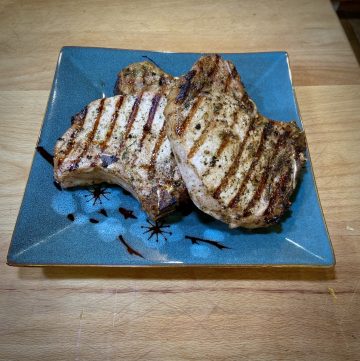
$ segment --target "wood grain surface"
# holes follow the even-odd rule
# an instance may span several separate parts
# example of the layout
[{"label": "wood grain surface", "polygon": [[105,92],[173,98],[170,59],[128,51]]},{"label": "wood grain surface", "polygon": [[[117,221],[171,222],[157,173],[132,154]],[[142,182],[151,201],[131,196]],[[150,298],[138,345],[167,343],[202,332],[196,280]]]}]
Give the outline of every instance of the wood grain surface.
[{"label": "wood grain surface", "polygon": [[[360,352],[360,191],[360,74],[358,65],[329,1],[226,1],[222,2],[210,1],[25,1],[9,0],[0,2],[0,223],[0,360],[202,360],[358,360]],[[336,270],[286,269],[226,269],[192,268],[148,269],[76,268],[14,268],[6,265],[6,255],[31,163],[34,149],[44,113],[59,49],[65,45],[96,46],[178,51],[233,52],[287,50],[290,56],[296,90],[323,208],[337,259]]]}]

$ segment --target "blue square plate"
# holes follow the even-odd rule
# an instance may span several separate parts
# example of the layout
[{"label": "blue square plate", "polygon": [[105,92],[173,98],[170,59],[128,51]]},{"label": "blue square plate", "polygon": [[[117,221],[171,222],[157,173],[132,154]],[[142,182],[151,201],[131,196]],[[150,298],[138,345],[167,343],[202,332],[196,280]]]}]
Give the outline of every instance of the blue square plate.
[{"label": "blue square plate", "polygon": [[[178,76],[187,72],[201,54],[171,53],[93,48],[65,47],[61,51],[42,129],[22,204],[17,221],[8,255],[8,264],[13,265],[86,265],[139,266],[148,265],[236,265],[240,266],[259,265],[283,265],[332,266],[336,263],[319,202],[310,161],[308,160],[290,211],[280,225],[261,230],[228,229],[227,225],[213,219],[194,208],[188,209],[186,214],[174,214],[158,224],[148,220],[135,199],[119,187],[104,185],[96,187],[71,190],[60,190],[54,185],[51,159],[46,152],[52,153],[56,141],[70,125],[70,118],[92,100],[106,96],[112,96],[117,72],[130,63],[151,59],[168,73]],[[269,53],[223,54],[224,58],[234,62],[250,95],[255,101],[261,113],[271,118],[286,121],[294,120],[302,127],[292,84],[287,52],[271,52]]]}]

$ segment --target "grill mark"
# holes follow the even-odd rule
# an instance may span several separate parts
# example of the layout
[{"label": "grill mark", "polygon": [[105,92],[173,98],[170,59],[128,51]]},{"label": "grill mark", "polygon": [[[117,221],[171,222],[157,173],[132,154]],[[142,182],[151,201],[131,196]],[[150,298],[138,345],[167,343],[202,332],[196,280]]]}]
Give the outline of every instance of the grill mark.
[{"label": "grill mark", "polygon": [[225,134],[227,135],[224,135],[221,143],[215,155],[216,158],[219,158],[222,154],[223,152],[226,148],[229,142],[229,140],[233,137],[229,134]]},{"label": "grill mark", "polygon": [[150,133],[152,126],[153,121],[161,98],[162,96],[162,91],[154,96],[152,100],[152,104],[149,112],[147,121],[146,123],[143,127],[143,133],[140,142],[140,151],[143,145],[143,142],[147,134]]},{"label": "grill mark", "polygon": [[235,175],[238,168],[243,151],[249,137],[250,133],[254,128],[254,119],[252,119],[250,124],[249,125],[243,140],[239,148],[238,152],[229,169],[226,173],[224,177],[222,179],[220,184],[217,188],[213,194],[214,199],[219,199],[221,194],[223,190],[228,184],[231,178]]},{"label": "grill mark", "polygon": [[244,191],[247,183],[251,176],[259,160],[264,149],[264,144],[269,132],[269,127],[271,130],[272,126],[270,128],[270,124],[271,123],[267,124],[263,130],[258,148],[246,175],[242,182],[240,187],[237,193],[236,194],[229,203],[227,207],[233,208],[237,205],[240,199],[240,198]]},{"label": "grill mark", "polygon": [[127,123],[125,133],[120,146],[120,151],[123,148],[127,140],[133,124],[136,118],[138,112],[139,106],[141,102],[143,94],[143,92],[142,91],[136,99],[132,107],[132,109],[129,117]]},{"label": "grill mark", "polygon": [[69,155],[72,150],[75,143],[74,139],[81,130],[83,127],[87,114],[88,110],[88,106],[86,106],[81,112],[81,118],[75,121],[76,115],[71,120],[73,124],[74,129],[70,136],[70,140],[66,143],[66,148],[64,152],[62,154],[61,158],[58,159],[58,167],[60,167],[63,162],[68,155]]},{"label": "grill mark", "polygon": [[230,74],[228,74],[225,84],[225,88],[224,90],[226,94],[228,92],[228,88],[232,79],[232,75]]},{"label": "grill mark", "polygon": [[[223,137],[222,142],[219,147],[217,151],[215,156],[218,158],[220,157],[229,142],[230,138],[234,137],[233,136],[233,134],[226,133]],[[233,118],[233,123],[231,126],[230,131],[234,130],[233,129],[233,127],[237,122],[238,113],[240,113],[236,109],[232,116]],[[249,127],[248,128],[249,130]]]},{"label": "grill mark", "polygon": [[214,65],[208,74],[208,77],[210,81],[214,81],[212,80],[214,79],[219,67],[220,56],[217,53],[215,56],[215,61]]},{"label": "grill mark", "polygon": [[198,62],[197,67],[198,65],[198,73],[200,73],[200,75],[203,71],[203,66],[202,62]]},{"label": "grill mark", "polygon": [[[293,167],[287,163],[285,163],[284,165],[283,163],[282,171],[285,167],[285,171],[284,173],[280,178],[275,187],[276,187],[275,191],[271,197],[267,208],[264,213],[265,216],[268,217],[273,213],[276,205],[279,204],[279,200],[281,200],[281,197],[284,191],[284,188],[286,184],[288,184],[290,176],[291,176],[293,171]],[[269,224],[276,221],[278,217],[271,217],[266,220]],[[295,160],[298,160],[299,154],[298,152],[295,156]],[[283,201],[284,206],[286,206],[284,203]],[[285,133],[289,134],[288,132]]]},{"label": "grill mark", "polygon": [[203,145],[206,140],[208,134],[210,130],[214,128],[215,124],[216,123],[209,121],[211,122],[208,122],[203,130],[203,131],[199,137],[194,143],[191,148],[188,154],[188,159],[190,160],[195,154],[199,148]]},{"label": "grill mark", "polygon": [[291,171],[293,171],[289,167],[285,172],[280,178],[276,186],[276,190],[275,191],[271,197],[267,208],[264,213],[264,215],[267,219],[266,221],[267,223],[271,223],[276,221],[278,217],[274,216],[269,218],[270,215],[273,214],[276,204],[278,204],[278,200],[280,199],[283,189],[284,185],[288,182]]},{"label": "grill mark", "polygon": [[161,147],[161,146],[166,138],[166,134],[165,121],[164,123],[161,130],[160,131],[157,141],[155,144],[151,157],[149,167],[149,173],[150,177],[153,177],[155,172],[155,168],[156,164],[157,156]]},{"label": "grill mark", "polygon": [[188,125],[191,121],[191,120],[196,113],[203,98],[199,96],[196,99],[192,106],[192,107],[189,113],[185,118],[181,124],[177,124],[176,129],[176,133],[178,136],[182,136]]},{"label": "grill mark", "polygon": [[87,140],[85,143],[84,149],[82,151],[78,156],[74,162],[70,165],[70,170],[74,170],[74,169],[78,168],[78,164],[80,161],[81,157],[83,157],[86,153],[89,147],[92,142],[96,132],[103,112],[104,106],[105,98],[102,98],[99,105],[98,109],[98,113],[93,127],[87,138]]},{"label": "grill mark", "polygon": [[[230,139],[233,137],[229,134],[225,134],[222,139],[222,141],[214,156],[215,159],[219,159],[221,155],[226,148],[230,141]],[[208,176],[212,168],[213,167],[209,167],[203,174],[202,177],[204,178]]]},{"label": "grill mark", "polygon": [[280,147],[285,143],[286,139],[286,133],[283,133],[278,139],[273,152],[269,158],[268,163],[260,181],[257,189],[252,198],[245,209],[242,216],[247,217],[251,215],[251,209],[254,207],[261,197],[268,181],[271,175],[270,169],[275,168],[275,166],[276,162],[272,162],[272,160],[277,158],[279,151]]},{"label": "grill mark", "polygon": [[[191,88],[193,78],[197,73],[201,73],[203,68],[202,67],[202,61],[197,64],[198,71],[194,69],[190,70],[184,77],[185,81],[180,87],[179,92],[175,100],[176,103],[182,103],[187,97]],[[206,84],[208,84],[212,82],[218,70],[220,59],[220,57],[217,53],[215,56],[214,66],[211,69],[206,75],[207,79]],[[196,97],[201,89],[196,89],[196,86],[193,93],[191,96],[192,98]],[[204,83],[203,86],[204,88]]]},{"label": "grill mark", "polygon": [[112,135],[118,116],[120,110],[123,103],[124,97],[125,96],[120,96],[117,102],[116,101],[115,109],[110,122],[110,125],[107,131],[105,138],[101,143],[100,145],[101,149],[101,151],[104,151],[105,150],[110,139]]},{"label": "grill mark", "polygon": [[[234,135],[232,133],[224,133],[222,137],[222,141],[220,145],[215,154],[215,159],[219,159],[223,152],[226,148],[229,143],[231,138],[234,138]],[[233,118],[233,123],[230,128],[230,132],[233,130],[233,127],[236,122],[238,114],[238,110],[235,110],[235,111],[232,116]],[[210,167],[204,172],[203,177],[204,177],[208,176],[212,168]]]},{"label": "grill mark", "polygon": [[191,82],[194,77],[196,73],[196,70],[191,70],[184,76],[185,82],[180,86],[179,91],[179,92],[175,100],[176,103],[182,103],[185,99],[187,96],[191,86]]}]

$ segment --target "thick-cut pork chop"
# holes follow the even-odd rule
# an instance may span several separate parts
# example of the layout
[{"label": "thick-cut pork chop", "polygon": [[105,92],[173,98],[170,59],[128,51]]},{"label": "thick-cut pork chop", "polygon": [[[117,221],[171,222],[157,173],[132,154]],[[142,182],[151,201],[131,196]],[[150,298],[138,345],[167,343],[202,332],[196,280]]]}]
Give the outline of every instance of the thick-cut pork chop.
[{"label": "thick-cut pork chop", "polygon": [[55,179],[64,187],[82,186],[105,182],[119,185],[129,191],[141,202],[142,206],[152,219],[156,219],[167,214],[176,208],[179,203],[187,197],[187,192],[175,162],[165,130],[165,120],[163,112],[167,102],[167,95],[173,79],[158,68],[147,62],[134,64],[120,72],[116,89],[121,95],[96,100],[87,105],[83,111],[73,117],[72,125],[55,145],[54,162]]},{"label": "thick-cut pork chop", "polygon": [[258,114],[255,105],[248,97],[233,64],[216,55],[202,57],[185,76],[181,77],[178,86],[174,87],[169,95],[165,115],[167,119],[167,131],[175,157],[191,198],[197,207],[216,218],[229,224],[230,228],[239,227],[256,228],[270,225],[278,221],[289,205],[289,199],[296,185],[298,173],[304,162],[305,142],[304,136],[295,123],[276,122]]}]

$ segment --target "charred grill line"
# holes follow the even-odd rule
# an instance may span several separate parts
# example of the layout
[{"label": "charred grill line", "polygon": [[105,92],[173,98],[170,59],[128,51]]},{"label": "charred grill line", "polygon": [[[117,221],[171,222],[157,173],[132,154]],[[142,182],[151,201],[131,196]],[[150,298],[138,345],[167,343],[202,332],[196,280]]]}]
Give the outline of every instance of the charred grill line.
[{"label": "charred grill line", "polygon": [[[202,99],[198,94],[201,89],[194,89],[195,93],[191,94],[191,98],[197,97],[188,116],[184,120],[182,123],[177,125],[176,130],[177,135],[181,136],[183,134],[199,106],[199,104]],[[197,74],[196,70],[192,70],[185,75],[185,82],[181,86],[177,97],[176,98],[176,103],[183,102],[187,96],[191,87],[193,78]],[[210,71],[209,71],[207,75],[211,82],[215,77],[217,73],[219,68],[220,56],[216,54],[216,59],[214,64]],[[200,62],[199,67],[201,71],[201,64]]]},{"label": "charred grill line", "polygon": [[205,127],[198,139],[195,141],[190,150],[188,154],[188,158],[189,160],[194,156],[197,151],[204,143],[211,129],[215,126],[214,122],[208,122],[205,126]]},{"label": "charred grill line", "polygon": [[150,162],[149,170],[149,174],[152,178],[154,176],[156,164],[156,160],[161,146],[166,138],[166,132],[165,123],[160,131],[157,141],[155,144],[151,157]]},{"label": "charred grill line", "polygon": [[210,83],[212,82],[215,77],[216,74],[219,68],[219,65],[220,57],[217,53],[215,56],[216,57],[214,66],[212,68],[208,74],[208,76]]},{"label": "charred grill line", "polygon": [[191,120],[196,113],[199,107],[202,100],[202,98],[201,97],[197,97],[193,104],[191,109],[189,113],[185,118],[181,124],[177,124],[176,128],[176,132],[179,136],[183,135],[183,134]]},{"label": "charred grill line", "polygon": [[229,134],[225,134],[227,135],[224,135],[221,143],[215,155],[216,158],[219,158],[225,149],[228,144],[231,137],[231,135]]},{"label": "charred grill line", "polygon": [[[277,174],[283,174],[280,178],[275,187],[276,189],[270,198],[268,206],[264,213],[264,214],[268,219],[266,220],[270,223],[276,221],[269,215],[273,214],[276,207],[279,203],[285,208],[290,204],[285,204],[289,200],[285,198],[290,194],[285,194],[286,187],[293,172],[293,167],[288,163],[284,162],[284,160],[280,158],[279,164],[276,168],[276,172],[274,172],[274,177]],[[299,161],[300,153],[296,153],[295,158],[296,163]],[[288,152],[290,150],[286,149],[284,150]],[[287,131],[286,133],[288,136],[289,134]]]},{"label": "charred grill line", "polygon": [[152,126],[153,121],[161,98],[162,97],[162,93],[160,92],[154,96],[152,100],[152,104],[149,112],[147,121],[143,128],[143,133],[140,142],[140,150],[141,150],[143,143],[144,140],[147,134],[150,133]]},{"label": "charred grill line", "polygon": [[131,113],[128,119],[124,136],[120,146],[120,150],[122,150],[127,140],[131,130],[133,124],[136,118],[138,112],[139,106],[141,102],[143,94],[143,91],[136,99],[132,107]]},{"label": "charred grill line", "polygon": [[220,184],[215,191],[213,195],[214,199],[219,199],[221,192],[225,189],[229,182],[231,178],[235,175],[237,170],[239,166],[240,160],[246,143],[251,131],[254,129],[254,120],[252,119],[250,124],[249,125],[246,133],[242,142],[240,146],[237,154],[228,171],[227,171]]},{"label": "charred grill line", "polygon": [[269,218],[269,217],[269,215],[274,213],[274,210],[276,205],[280,199],[284,191],[284,187],[288,182],[292,169],[288,168],[285,172],[280,178],[279,182],[276,184],[275,191],[270,198],[268,206],[264,213],[265,216],[270,219],[266,220],[270,223],[274,221],[273,217]]},{"label": "charred grill line", "polygon": [[64,160],[70,153],[75,143],[74,139],[76,138],[78,134],[81,130],[84,124],[87,115],[88,107],[87,105],[81,112],[71,118],[71,124],[76,127],[73,131],[71,135],[71,139],[72,140],[67,143],[65,151],[63,151],[61,157],[59,157],[58,163],[58,167],[60,167]]},{"label": "charred grill line", "polygon": [[256,204],[259,200],[271,175],[270,169],[275,168],[275,166],[276,162],[272,163],[271,160],[277,158],[280,147],[283,146],[283,145],[286,140],[285,135],[286,137],[286,133],[283,133],[278,139],[273,152],[269,158],[268,163],[265,170],[264,171],[257,189],[252,198],[245,209],[243,213],[243,217],[247,217],[251,215],[251,210]]},{"label": "charred grill line", "polygon": [[[224,151],[228,144],[230,140],[231,136],[230,134],[225,134],[227,135],[224,135],[221,143],[215,154],[214,159],[219,159],[223,151]],[[208,167],[206,171],[203,173],[203,177],[204,177],[208,176],[212,168],[213,167]]]},{"label": "charred grill line", "polygon": [[247,183],[251,176],[254,169],[255,169],[256,165],[259,160],[264,149],[264,147],[265,141],[270,131],[271,128],[272,130],[272,125],[268,124],[267,124],[263,130],[259,144],[257,150],[255,157],[254,157],[246,175],[243,180],[239,189],[235,196],[233,197],[228,206],[233,209],[237,204],[239,202],[240,198],[244,191]]},{"label": "charred grill line", "polygon": [[[233,136],[232,132],[231,134],[232,128],[231,126],[231,131],[228,133],[223,134],[222,141],[219,147],[216,152],[214,157],[215,159],[219,159],[221,156],[221,155],[226,148],[229,143],[230,140]],[[238,115],[238,111],[236,109],[232,116],[235,124]],[[212,168],[210,167],[204,172],[203,177],[206,177],[210,172]]]},{"label": "charred grill line", "polygon": [[228,88],[232,79],[232,75],[230,74],[228,74],[228,76],[225,82],[225,86],[224,90],[226,94],[228,90]]},{"label": "charred grill line", "polygon": [[196,71],[194,70],[190,70],[185,76],[185,81],[180,87],[179,92],[176,98],[175,102],[178,103],[182,103],[185,99],[186,98],[191,86],[191,82],[196,73]]},{"label": "charred grill line", "polygon": [[113,132],[119,112],[123,103],[124,97],[125,96],[120,96],[116,103],[114,112],[111,119],[110,124],[110,125],[106,134],[105,138],[101,144],[101,149],[103,152],[105,148],[106,149],[108,143],[111,138],[111,136]]},{"label": "charred grill line", "polygon": [[[216,153],[215,157],[218,158],[219,158],[229,142],[230,138],[231,138],[234,136],[230,133],[228,133],[224,135],[221,143]],[[238,115],[238,111],[236,110],[233,114],[233,125],[237,123],[236,122]],[[231,128],[231,132],[233,128],[233,126],[232,125]]]},{"label": "charred grill line", "polygon": [[87,151],[89,147],[92,142],[95,135],[103,112],[104,106],[105,98],[102,98],[99,105],[98,109],[98,113],[93,127],[87,138],[84,148],[77,158],[71,165],[69,170],[72,170],[77,169],[79,163],[81,159]]}]

